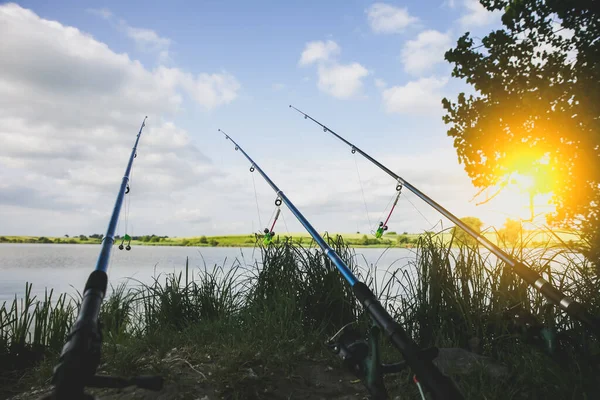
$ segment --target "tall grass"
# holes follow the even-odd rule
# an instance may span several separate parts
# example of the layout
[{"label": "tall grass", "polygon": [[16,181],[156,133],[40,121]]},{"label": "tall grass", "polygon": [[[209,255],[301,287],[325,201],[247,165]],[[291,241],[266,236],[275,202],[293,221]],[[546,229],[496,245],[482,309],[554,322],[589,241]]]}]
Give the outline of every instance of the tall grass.
[{"label": "tall grass", "polygon": [[[453,241],[444,241],[440,234],[423,235],[419,240],[415,260],[410,262],[406,273],[394,276],[395,283],[402,293],[400,305],[389,304],[422,346],[445,342],[466,347],[470,339],[477,338],[486,343],[505,339],[507,335],[528,329],[531,333],[536,327],[545,327],[584,345],[591,344],[583,328],[566,314],[547,302],[537,291],[530,287],[502,262],[486,250],[475,245],[460,243],[453,248]],[[566,246],[550,246],[523,252],[527,244],[526,240],[508,251],[521,257],[535,270],[560,290],[585,305],[593,313],[598,315],[598,306],[600,282],[593,268],[577,251]]]},{"label": "tall grass", "polygon": [[[359,266],[355,254],[339,236],[326,239],[355,274],[375,291],[386,308],[400,322],[420,346],[462,347],[505,361],[517,371],[538,369],[536,377],[529,381],[516,378],[519,392],[545,394],[536,385],[553,384],[547,393],[553,390],[572,397],[585,392],[584,378],[593,367],[587,355],[598,350],[598,344],[583,328],[552,306],[487,251],[468,243],[458,243],[441,233],[421,235],[408,264],[388,267],[382,282],[378,277],[377,267],[364,269]],[[194,334],[192,344],[201,340],[222,343],[223,352],[244,341],[253,353],[258,348],[278,354],[297,354],[289,350],[313,339],[320,341],[350,321],[365,324],[361,309],[351,290],[333,264],[311,243],[306,246],[286,238],[275,245],[260,247],[262,261],[248,266],[237,260],[228,268],[217,266],[192,270],[187,263],[183,272],[155,277],[153,283],[117,287],[103,303],[101,317],[105,343],[116,344],[129,340],[160,337],[161,332],[168,332],[163,340],[170,344],[173,336]],[[4,379],[14,379],[17,374],[47,356],[55,356],[59,352],[78,309],[78,302],[63,295],[53,302],[51,290],[42,300],[31,296],[31,284],[27,285],[25,299],[0,306],[0,373]],[[597,273],[580,253],[564,244],[560,247],[548,244],[544,249],[528,250],[525,241],[507,250],[520,257],[557,287],[585,305],[597,316],[600,311],[600,288]],[[581,382],[570,386],[568,379],[575,376],[573,371],[578,371]],[[483,382],[462,382],[463,387],[482,387]],[[556,389],[556,374],[563,374],[560,388]],[[482,393],[475,391],[474,399]]]}]

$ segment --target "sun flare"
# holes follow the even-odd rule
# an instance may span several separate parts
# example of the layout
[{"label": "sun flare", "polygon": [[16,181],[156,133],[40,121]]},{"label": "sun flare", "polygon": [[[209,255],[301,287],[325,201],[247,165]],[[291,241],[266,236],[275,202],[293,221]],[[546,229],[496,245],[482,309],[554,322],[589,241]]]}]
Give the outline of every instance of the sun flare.
[{"label": "sun flare", "polygon": [[478,204],[482,213],[482,217],[491,221],[497,221],[501,218],[510,218],[542,224],[546,222],[546,216],[555,212],[556,208],[552,202],[553,196],[553,188],[556,183],[557,179],[550,165],[548,157],[542,157],[533,161],[526,155],[512,157],[508,170],[512,171],[498,179],[498,184],[485,190],[482,194],[483,198],[478,200]]}]

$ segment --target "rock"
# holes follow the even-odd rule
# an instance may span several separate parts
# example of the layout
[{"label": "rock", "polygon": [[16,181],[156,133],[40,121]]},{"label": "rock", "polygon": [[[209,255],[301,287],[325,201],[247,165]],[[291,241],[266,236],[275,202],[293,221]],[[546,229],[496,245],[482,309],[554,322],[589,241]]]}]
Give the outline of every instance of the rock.
[{"label": "rock", "polygon": [[438,357],[433,361],[444,374],[456,373],[454,374],[469,374],[478,371],[482,371],[497,379],[506,378],[509,374],[508,368],[489,357],[482,356],[461,348],[440,348]]}]

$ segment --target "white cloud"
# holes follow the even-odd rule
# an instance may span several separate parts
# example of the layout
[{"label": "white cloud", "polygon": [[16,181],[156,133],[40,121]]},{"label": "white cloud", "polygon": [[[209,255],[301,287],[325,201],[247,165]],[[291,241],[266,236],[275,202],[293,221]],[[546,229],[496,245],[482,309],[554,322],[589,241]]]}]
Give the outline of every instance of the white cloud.
[{"label": "white cloud", "polygon": [[141,51],[158,54],[161,63],[165,63],[170,60],[169,49],[171,45],[171,40],[167,38],[159,36],[156,32],[150,29],[140,28],[135,28],[128,25],[123,21],[120,21],[128,37],[133,40]]},{"label": "white cloud", "polygon": [[159,67],[156,73],[169,81],[175,82],[175,84],[181,86],[197,103],[202,105],[207,109],[211,109],[231,102],[237,98],[237,94],[241,86],[234,76],[226,72],[216,73],[212,74],[202,73],[195,76],[191,73],[187,73],[175,68]]},{"label": "white cloud", "polygon": [[299,65],[304,66],[319,62],[327,61],[338,55],[341,51],[341,50],[337,43],[331,40],[326,41],[328,42],[320,41],[315,41],[307,43],[299,61]]},{"label": "white cloud", "polygon": [[444,54],[451,46],[451,38],[449,33],[444,33],[434,30],[427,30],[420,33],[416,39],[407,41],[401,53],[401,58],[405,71],[410,74],[419,76],[430,72],[435,65],[444,61]]},{"label": "white cloud", "polygon": [[345,65],[334,64],[332,65],[319,65],[318,70],[318,86],[320,90],[333,96],[339,98],[344,99],[352,97],[361,91],[363,85],[362,78],[366,77],[369,73],[366,68],[356,62],[351,64]]},{"label": "white cloud", "polygon": [[110,22],[116,28],[125,33],[126,36],[133,40],[140,51],[158,54],[158,59],[160,64],[165,64],[171,62],[170,49],[172,42],[169,38],[162,37],[152,29],[132,27],[125,20],[121,19],[117,22],[119,23],[114,22],[114,14],[109,10],[105,8],[101,9],[88,9],[85,11],[98,16]]},{"label": "white cloud", "polygon": [[113,16],[112,12],[108,9],[104,8],[100,9],[87,9],[86,11],[91,14],[98,16],[104,19],[109,19]]},{"label": "white cloud", "polygon": [[272,90],[276,91],[280,91],[286,88],[286,85],[282,83],[276,83],[272,84]]},{"label": "white cloud", "polygon": [[375,3],[366,10],[368,21],[371,28],[375,33],[381,33],[385,34],[398,33],[402,32],[407,27],[417,22],[418,18],[411,16],[406,8],[400,8],[384,3]]},{"label": "white cloud", "polygon": [[443,95],[440,89],[444,88],[449,79],[443,78],[429,77],[431,78],[422,78],[416,81],[412,81],[403,86],[395,86],[384,90],[382,94],[385,110],[390,113],[428,115],[440,113],[442,109],[441,102]]},{"label": "white cloud", "polygon": [[460,25],[464,28],[485,26],[491,24],[496,20],[500,21],[501,11],[496,11],[490,12],[481,4],[479,0],[464,0],[463,5],[467,12],[459,20]]},{"label": "white cloud", "polygon": [[315,41],[307,43],[299,61],[299,65],[304,66],[317,63],[317,67],[318,81],[317,85],[320,90],[328,94],[341,99],[346,99],[354,96],[359,93],[363,86],[362,79],[369,74],[368,70],[359,63],[342,64],[337,61],[337,56],[341,53],[341,49],[336,42],[329,40],[327,42],[319,41]]},{"label": "white cloud", "polygon": [[[0,54],[11,54],[0,58],[0,191],[0,218],[4,230],[22,231],[28,229],[47,234],[55,229],[53,221],[60,217],[62,226],[97,227],[99,222],[103,229],[114,194],[143,116],[148,115],[149,119],[142,138],[132,182],[132,196],[137,196],[139,216],[145,214],[147,223],[169,221],[175,210],[150,204],[168,204],[171,196],[202,183],[205,189],[223,175],[195,145],[187,132],[165,119],[181,111],[185,94],[207,110],[229,103],[235,99],[240,86],[235,77],[225,72],[192,74],[176,68],[160,67],[151,71],[125,54],[117,54],[106,45],[75,28],[41,18],[31,11],[14,4],[0,5]],[[187,208],[207,206],[209,201],[193,195],[194,201]],[[13,216],[23,214],[23,208],[30,216],[24,221]],[[90,217],[85,219],[77,218],[80,213]]]},{"label": "white cloud", "polygon": [[380,89],[386,88],[387,84],[384,80],[380,79],[375,79],[375,86]]},{"label": "white cloud", "polygon": [[455,0],[446,0],[445,2],[444,0],[443,6],[446,6],[450,8],[454,8],[456,7],[456,3]]}]

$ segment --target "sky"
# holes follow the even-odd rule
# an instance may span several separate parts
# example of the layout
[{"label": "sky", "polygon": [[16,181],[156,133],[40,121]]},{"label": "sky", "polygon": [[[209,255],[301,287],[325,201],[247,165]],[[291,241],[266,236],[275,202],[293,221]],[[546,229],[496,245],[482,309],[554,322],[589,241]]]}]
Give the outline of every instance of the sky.
[{"label": "sky", "polygon": [[[499,26],[500,14],[487,12],[476,0],[380,2],[356,0],[287,2],[265,1],[129,2],[56,0],[0,4],[0,234],[56,236],[105,232],[131,148],[144,116],[148,116],[133,168],[130,191],[117,234],[185,236],[250,233],[264,229],[275,209],[275,194],[257,173],[249,173],[250,164],[217,130],[224,130],[241,145],[319,231],[369,233],[384,216],[396,192],[394,180],[287,106],[292,104],[350,140],[458,216],[478,216],[486,226],[501,227],[506,217],[528,216],[522,193],[506,193],[479,207],[472,198],[477,192],[459,163],[442,117],[441,99],[473,90],[451,75],[452,66],[444,61],[444,55],[467,30],[478,39]],[[391,231],[418,232],[452,224],[405,189],[388,225]],[[275,230],[281,233],[304,231],[286,208]]]}]

